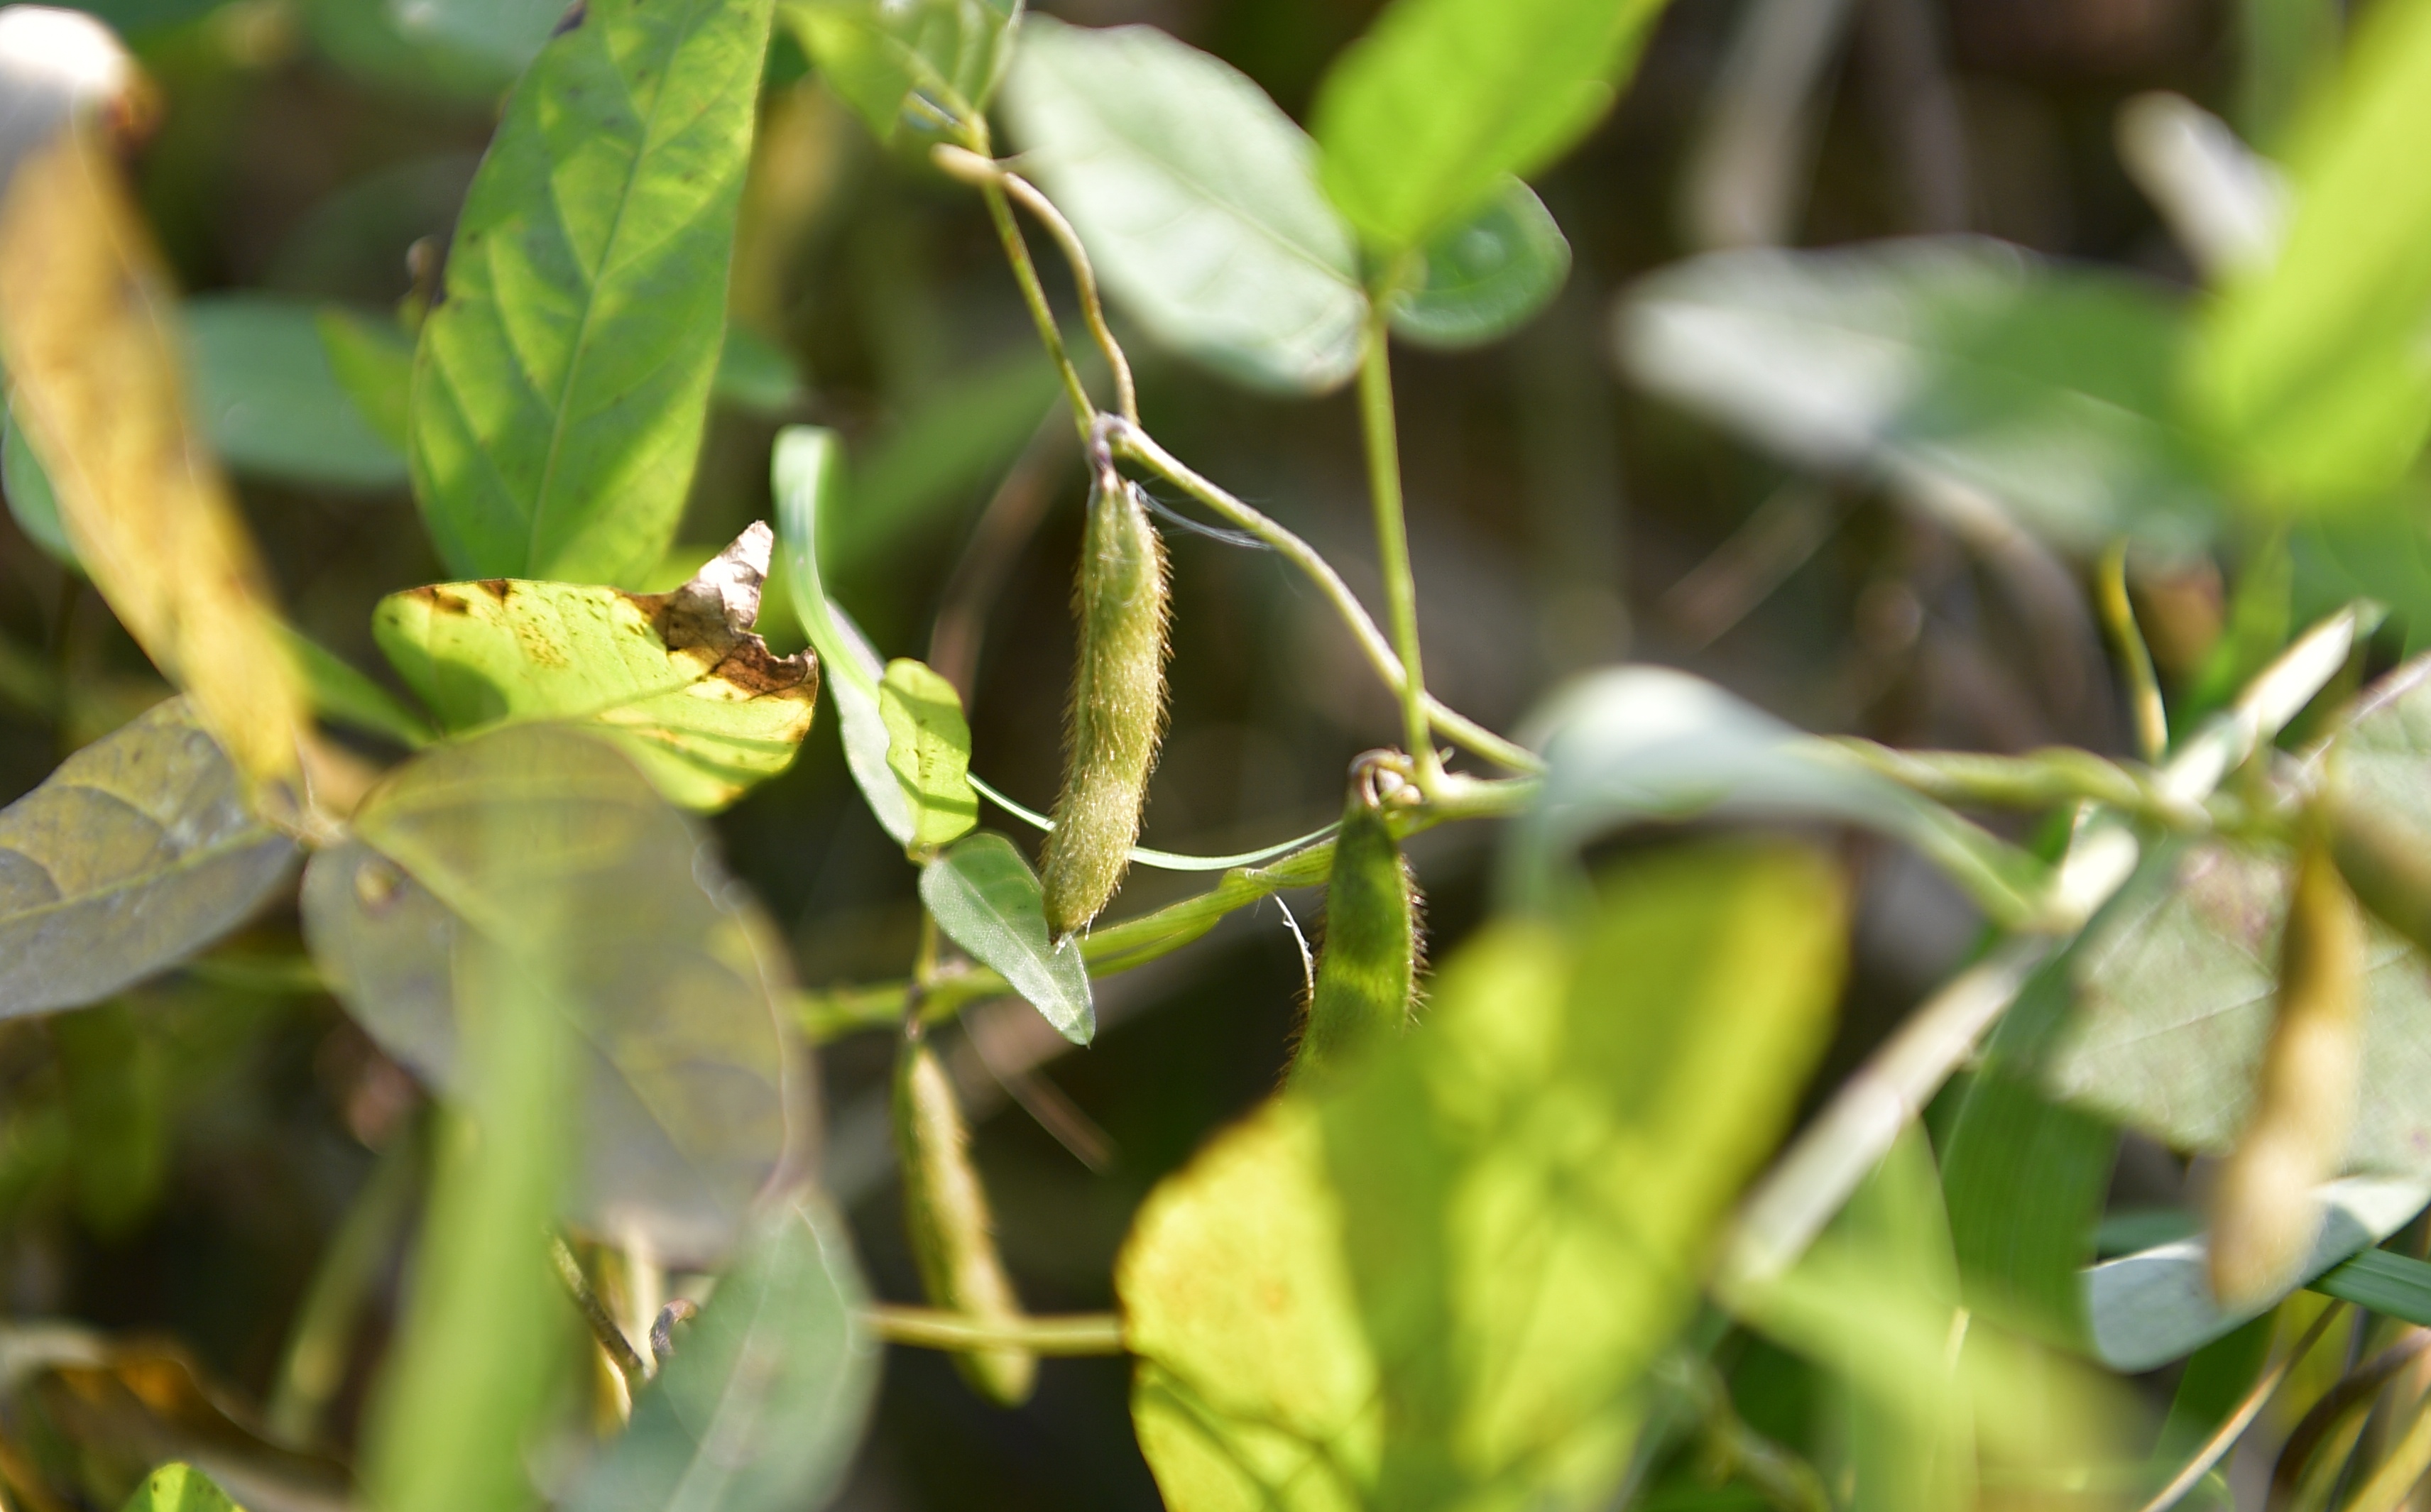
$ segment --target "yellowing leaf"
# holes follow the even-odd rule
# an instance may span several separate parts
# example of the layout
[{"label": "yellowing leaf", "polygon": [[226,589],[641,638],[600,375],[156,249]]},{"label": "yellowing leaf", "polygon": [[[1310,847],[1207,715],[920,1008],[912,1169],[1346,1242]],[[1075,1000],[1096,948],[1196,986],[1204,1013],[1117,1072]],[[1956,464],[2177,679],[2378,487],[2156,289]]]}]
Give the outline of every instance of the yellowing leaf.
[{"label": "yellowing leaf", "polygon": [[253,548],[218,471],[189,422],[171,323],[175,303],[165,274],[98,130],[65,114],[58,132],[20,159],[0,197],[0,346],[16,385],[13,407],[54,486],[66,532],[93,582],[155,664],[192,692],[198,712],[244,773],[258,781],[284,781],[296,773],[306,706],[280,639]]},{"label": "yellowing leaf", "polygon": [[1638,1378],[1692,1307],[1702,1258],[1724,1205],[1773,1143],[1823,1039],[1840,972],[1842,900],[1831,871],[1803,852],[1727,849],[1676,855],[1626,872],[1579,929],[1514,921],[1492,926],[1451,960],[1422,1024],[1317,1087],[1287,1090],[1149,1197],[1117,1267],[1131,1348],[1140,1358],[1132,1408],[1144,1451],[1174,1512],[1602,1507],[1615,1488],[1635,1430]]},{"label": "yellowing leaf", "polygon": [[789,764],[811,725],[818,684],[818,664],[809,652],[777,659],[750,628],[756,621],[773,538],[765,524],[755,524],[688,583],[667,595],[637,595],[608,587],[504,580],[437,585],[391,596],[374,611],[375,636],[401,675],[452,732],[531,720],[573,721],[592,726],[622,747],[671,800],[700,810],[718,809]]}]

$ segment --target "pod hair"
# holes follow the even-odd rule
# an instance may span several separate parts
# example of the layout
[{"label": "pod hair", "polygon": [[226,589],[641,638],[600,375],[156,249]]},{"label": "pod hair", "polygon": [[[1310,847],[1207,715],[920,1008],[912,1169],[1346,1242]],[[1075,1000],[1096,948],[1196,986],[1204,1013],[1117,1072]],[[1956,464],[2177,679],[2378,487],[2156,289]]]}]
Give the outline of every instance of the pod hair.
[{"label": "pod hair", "polygon": [[[916,1029],[905,1036],[897,1063],[893,1105],[908,1239],[930,1304],[990,1322],[1017,1323],[1024,1312],[997,1249],[987,1199],[969,1157],[967,1128],[946,1071]],[[983,1397],[1003,1406],[1018,1405],[1032,1394],[1036,1356],[1017,1349],[956,1352],[953,1362],[967,1383]]]},{"label": "pod hair", "polygon": [[1165,719],[1169,588],[1165,546],[1135,487],[1109,466],[1100,466],[1091,495],[1075,594],[1078,648],[1067,726],[1065,780],[1042,858],[1045,914],[1050,935],[1058,941],[1092,922],[1121,885],[1139,832],[1148,779],[1158,752]]},{"label": "pod hair", "polygon": [[1368,752],[1355,762],[1342,825],[1337,832],[1328,886],[1321,951],[1306,1014],[1287,1081],[1306,1085],[1332,1076],[1371,1046],[1399,1034],[1415,1018],[1423,957],[1423,897],[1391,826],[1378,784],[1391,779],[1381,764],[1387,752]]},{"label": "pod hair", "polygon": [[2322,1223],[2315,1187],[2338,1173],[2351,1134],[2360,1065],[2366,937],[2362,913],[2325,845],[2315,840],[2300,854],[2282,941],[2272,1029],[2256,1079],[2254,1108],[2233,1151],[2222,1164],[2211,1196],[2208,1272],[2213,1297],[2232,1311],[2266,1302],[2298,1282]]}]

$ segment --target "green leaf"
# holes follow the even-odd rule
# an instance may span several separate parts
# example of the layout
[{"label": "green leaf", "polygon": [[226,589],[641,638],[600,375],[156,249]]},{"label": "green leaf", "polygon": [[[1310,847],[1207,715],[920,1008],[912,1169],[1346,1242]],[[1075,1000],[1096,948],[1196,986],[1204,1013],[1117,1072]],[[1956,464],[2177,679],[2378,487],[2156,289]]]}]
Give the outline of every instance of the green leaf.
[{"label": "green leaf", "polygon": [[2431,1264],[2375,1247],[2359,1252],[2314,1279],[2309,1288],[2384,1316],[2420,1326],[2431,1326]]},{"label": "green leaf", "polygon": [[1011,58],[1015,27],[1023,13],[1021,0],[788,0],[782,12],[829,82],[882,141],[892,141],[905,124],[928,132],[955,131],[981,118]]},{"label": "green leaf", "polygon": [[194,413],[215,451],[237,472],[320,486],[370,490],[396,489],[407,481],[403,454],[359,409],[338,378],[313,307],[267,295],[245,294],[196,297],[183,306]]},{"label": "green leaf", "polygon": [[1076,227],[1106,287],[1155,339],[1244,382],[1277,391],[1316,393],[1337,387],[1357,366],[1366,311],[1353,239],[1316,185],[1313,144],[1253,82],[1226,64],[1150,27],[1078,28],[1033,18],[1006,87],[1009,120],[1056,202]]},{"label": "green leaf", "polygon": [[1417,278],[1386,298],[1393,331],[1421,345],[1454,350],[1487,343],[1515,330],[1538,312],[1560,291],[1570,267],[1570,247],[1549,210],[1524,182],[1510,177],[1499,194],[1469,218],[1433,236],[1423,248]]},{"label": "green leaf", "polygon": [[[566,961],[465,932],[451,953],[443,935],[429,966],[453,985],[465,1016],[466,1050],[454,1099],[438,1122],[436,1160],[398,1334],[391,1344],[365,1433],[364,1487],[384,1512],[461,1512],[475,1507],[521,1512],[537,1504],[525,1457],[573,1359],[574,1311],[565,1304],[544,1252],[576,1144],[575,1124],[581,1096],[580,1035],[560,1015]],[[526,839],[513,815],[495,812],[474,821],[478,845],[511,849]],[[316,869],[337,851],[315,856]]]},{"label": "green leaf", "polygon": [[897,659],[888,664],[879,693],[880,713],[889,738],[888,765],[902,788],[914,818],[912,845],[922,848],[946,845],[970,831],[977,823],[978,797],[969,781],[970,734],[958,693],[946,680],[915,659]]},{"label": "green leaf", "polygon": [[1607,110],[1631,67],[1660,0],[1396,0],[1343,55],[1320,84],[1313,112],[1325,188],[1334,203],[1378,249],[1391,255],[1419,245],[1447,225],[1487,202],[1505,175],[1531,176],[1565,153]]},{"label": "green leaf", "polygon": [[842,1220],[812,1198],[763,1218],[693,1324],[679,1335],[674,1353],[634,1402],[631,1422],[572,1495],[570,1512],[657,1512],[679,1506],[701,1512],[790,1512],[825,1505],[848,1469],[875,1395],[880,1353],[860,1322],[866,1297]]},{"label": "green leaf", "polygon": [[411,458],[416,495],[443,561],[460,575],[619,583],[649,570],[671,544],[693,478],[723,339],[727,274],[752,134],[772,0],[592,0],[548,42],[519,84],[468,194],[447,258],[444,294],[425,321],[415,359]]},{"label": "green leaf", "polygon": [[411,443],[410,415],[413,356],[413,342],[392,323],[380,323],[339,308],[326,306],[315,312],[315,325],[330,372],[365,423],[402,458]]},{"label": "green leaf", "polygon": [[956,843],[923,869],[920,880],[921,899],[945,934],[983,966],[997,971],[1066,1039],[1084,1046],[1094,1037],[1096,1023],[1089,980],[1077,937],[1067,937],[1060,946],[1048,943],[1040,882],[1030,865],[1006,836],[981,831]]},{"label": "green leaf", "polygon": [[2239,458],[2251,492],[2271,507],[2302,511],[2366,498],[2391,486],[2412,465],[2431,429],[2431,372],[2421,360],[2419,333],[2431,317],[2431,181],[2415,169],[2421,143],[2431,138],[2431,10],[2400,5],[2371,15],[2351,46],[2342,76],[2296,127],[2285,156],[2295,212],[2276,262],[2231,280],[2208,312],[2190,388],[2210,428]]},{"label": "green leaf", "polygon": [[[2175,850],[2154,879],[2128,890],[2087,935],[2076,966],[2077,1007],[2040,1069],[2047,1092],[2186,1151],[2225,1152],[2250,1114],[2255,1079],[2271,1029],[2279,935],[2288,907],[2288,862],[2283,857],[2216,843]],[[2431,1176],[2431,982],[2420,955],[2375,919],[2370,923],[2362,1073],[2347,1163],[2350,1169]]]},{"label": "green leaf", "polygon": [[1501,858],[1503,883],[1509,897],[1534,904],[1561,884],[1568,860],[1585,840],[1622,824],[1707,817],[1759,821],[1820,817],[1869,827],[1913,845],[1993,911],[2019,912],[2038,883],[2031,859],[1985,834],[1942,806],[1899,786],[1712,683],[1670,668],[1627,665],[1584,676],[1556,693],[1532,718],[1522,741],[1544,755],[1550,767],[1539,797],[1518,822]]},{"label": "green leaf", "polygon": [[428,744],[434,734],[427,719],[355,666],[302,632],[281,623],[279,629],[318,715],[330,722],[388,738],[411,749]]},{"label": "green leaf", "polygon": [[183,1463],[171,1463],[153,1471],[125,1504],[121,1512],[244,1512],[205,1474]]},{"label": "green leaf", "polygon": [[1678,852],[1621,871],[1575,929],[1508,919],[1481,931],[1440,973],[1424,1024],[1318,1088],[1286,1090],[1152,1192],[1118,1261],[1116,1284],[1137,1368],[1132,1403],[1142,1447],[1174,1512],[1236,1508],[1488,1507],[1598,1508],[1615,1490],[1636,1426],[1640,1375],[1692,1310],[1715,1223],[1782,1130],[1826,1033],[1841,970],[1841,899],[1832,870],[1807,852],[1731,848]]},{"label": "green leaf", "polygon": [[2048,265],[2020,250],[1976,239],[1895,243],[1823,252],[1737,250],[1688,260],[1641,281],[1624,299],[1617,328],[1621,362],[1637,381],[1800,466],[1867,474],[1930,499],[1954,486],[1989,496],[2032,529],[2071,548],[2097,549],[2124,530],[2173,550],[2202,543],[2223,507],[2194,443],[2171,418],[2183,333],[2180,311],[2171,298],[2136,277]]},{"label": "green leaf", "polygon": [[[2226,1313],[2216,1305],[2209,1291],[2206,1242],[2198,1235],[2104,1262],[2083,1273],[2095,1354],[2112,1369],[2139,1373],[2188,1354],[2278,1304],[2276,1296],[2253,1308]],[[2301,1273],[2311,1279],[2406,1225],[2431,1199],[2431,1184],[2410,1180],[2348,1177],[2318,1189],[2314,1195],[2324,1206],[2323,1227]]]},{"label": "green leaf", "polygon": [[526,723],[431,749],[393,771],[355,815],[353,837],[315,854],[302,892],[307,942],[333,990],[382,1047],[438,1088],[463,1096],[467,1072],[459,1047],[491,1004],[465,987],[461,962],[474,950],[499,956],[565,1024],[568,1053],[579,1065],[580,1165],[568,1202],[568,1218],[603,1235],[638,1231],[663,1255],[699,1260],[721,1253],[779,1160],[785,1138],[784,1060],[773,1011],[785,988],[783,958],[762,914],[717,863],[707,837],[614,747],[568,726]]},{"label": "green leaf", "polygon": [[791,763],[812,722],[819,680],[810,657],[775,658],[750,628],[758,619],[774,534],[756,523],[688,583],[669,595],[634,595],[612,588],[499,580],[423,587],[385,597],[374,612],[374,633],[394,665],[453,733],[531,720],[567,720],[591,726],[624,748],[671,800],[700,810],[719,809]]},{"label": "green leaf", "polygon": [[57,498],[49,479],[28,443],[11,410],[0,413],[0,491],[5,493],[9,512],[21,529],[40,549],[60,563],[81,573],[75,552],[60,522]]},{"label": "green leaf", "polygon": [[807,388],[797,364],[785,349],[746,327],[728,326],[713,384],[713,395],[720,403],[747,413],[765,415],[780,414],[798,406],[807,396]]},{"label": "green leaf", "polygon": [[834,432],[818,428],[796,426],[780,432],[772,457],[772,479],[796,613],[827,672],[847,766],[871,813],[890,837],[907,848],[914,843],[914,822],[911,805],[887,762],[890,739],[879,707],[880,659],[854,624],[828,598],[820,570],[818,544],[822,513],[837,494],[842,453]]},{"label": "green leaf", "polygon": [[183,699],[172,699],[68,758],[44,782],[0,813],[0,1017],[92,1003],[174,965],[244,921],[286,876],[296,848],[249,811],[243,780]]}]

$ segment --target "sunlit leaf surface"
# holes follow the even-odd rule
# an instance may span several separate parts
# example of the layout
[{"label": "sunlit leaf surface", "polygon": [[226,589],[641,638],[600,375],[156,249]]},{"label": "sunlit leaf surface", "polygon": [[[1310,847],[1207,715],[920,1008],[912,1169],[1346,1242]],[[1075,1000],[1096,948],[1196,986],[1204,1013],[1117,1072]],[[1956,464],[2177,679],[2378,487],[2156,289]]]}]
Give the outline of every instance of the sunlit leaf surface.
[{"label": "sunlit leaf surface", "polygon": [[676,1352],[635,1403],[632,1421],[567,1503],[573,1512],[658,1512],[680,1506],[701,1512],[790,1512],[824,1505],[847,1471],[876,1393],[880,1352],[859,1320],[866,1298],[843,1221],[813,1199],[781,1208],[762,1220],[696,1321],[678,1333]]},{"label": "sunlit leaf surface", "polygon": [[154,1471],[125,1505],[123,1512],[244,1512],[205,1474],[183,1463],[171,1463]]},{"label": "sunlit leaf surface", "polygon": [[384,1048],[440,1088],[461,1090],[463,1021],[487,1000],[464,995],[462,966],[473,947],[512,960],[568,1025],[580,1055],[583,1135],[569,1216],[601,1233],[642,1232],[666,1254],[709,1257],[722,1251],[785,1147],[784,1062],[773,1012],[785,971],[764,919],[716,863],[705,838],[613,746],[564,726],[516,725],[429,751],[394,772],[355,816],[356,838],[315,855],[303,888],[308,941],[335,990]]},{"label": "sunlit leaf surface", "polygon": [[1634,64],[1647,25],[1660,9],[1659,0],[1396,0],[1335,64],[1320,86],[1314,118],[1326,192],[1365,235],[1386,253],[1414,247],[1491,198],[1504,175],[1533,175],[1566,151],[1611,106],[1618,82]]},{"label": "sunlit leaf surface", "polygon": [[21,160],[0,192],[0,351],[16,384],[12,405],[53,486],[67,536],[95,584],[147,655],[193,695],[195,709],[245,774],[259,781],[283,780],[296,771],[305,701],[276,630],[256,554],[206,448],[190,427],[168,278],[107,147],[90,128],[65,126]]},{"label": "sunlit leaf surface", "polygon": [[2171,418],[2183,337],[2179,311],[2158,288],[2119,274],[2052,266],[2020,250],[1986,240],[1901,242],[1821,252],[1754,250],[1712,254],[1672,266],[1639,283],[1621,304],[1617,329],[1621,362],[1637,382],[1800,465],[1870,475],[1913,490],[1956,485],[1987,496],[2031,528],[2067,546],[2095,549],[2126,529],[2169,547],[2203,541],[2222,504],[2195,445]]},{"label": "sunlit leaf surface", "polygon": [[2419,171],[2418,147],[2431,133],[2431,10],[2400,5],[2373,13],[2354,38],[2343,74],[2291,134],[2285,155],[2294,212],[2277,258],[2256,263],[2228,282],[2205,322],[2205,343],[2189,369],[2190,385],[2216,434],[2245,464],[2259,501],[2291,512],[2373,497],[2400,480],[2431,434],[2431,369],[2423,362],[2419,332],[2431,318],[2431,180]]},{"label": "sunlit leaf surface", "polygon": [[984,112],[1011,57],[1022,0],[785,0],[784,15],[832,86],[881,140],[892,140],[906,125],[934,134],[959,118],[975,118]]},{"label": "sunlit leaf surface", "polygon": [[1138,1366],[1132,1405],[1143,1448],[1175,1512],[1242,1508],[1603,1506],[1636,1430],[1636,1378],[1691,1308],[1713,1222],[1775,1139],[1824,1035],[1839,975],[1841,906],[1836,878],[1819,861],[1799,851],[1723,849],[1678,854],[1620,872],[1576,931],[1506,920],[1475,936],[1443,970],[1421,1025],[1318,1093],[1287,1091],[1221,1138],[1149,1197],[1118,1264],[1117,1282]]},{"label": "sunlit leaf surface", "polygon": [[0,813],[0,1016],[91,1003],[175,964],[244,921],[285,876],[295,854],[294,844],[253,816],[241,776],[183,699],[167,702],[70,758],[42,784]]},{"label": "sunlit leaf surface", "polygon": [[411,458],[416,493],[444,562],[461,575],[623,583],[648,571],[671,545],[693,475],[723,340],[727,276],[769,25],[770,0],[593,0],[573,11],[519,83],[468,195],[447,256],[445,294],[424,325],[415,363]]},{"label": "sunlit leaf surface", "polygon": [[907,658],[890,662],[879,689],[880,710],[889,739],[888,763],[915,815],[914,843],[923,846],[944,846],[968,832],[977,823],[978,797],[969,781],[970,734],[959,697],[951,684],[923,664]]},{"label": "sunlit leaf surface", "polygon": [[1156,339],[1246,382],[1288,391],[1324,391],[1343,381],[1356,365],[1366,308],[1352,236],[1316,187],[1312,143],[1254,83],[1231,66],[1148,26],[1090,30],[1032,19],[1006,88],[1009,120],[1048,192],[1076,227],[1107,287]]},{"label": "sunlit leaf surface", "polygon": [[673,800],[696,809],[718,809],[790,764],[812,722],[819,684],[816,663],[807,655],[777,659],[750,628],[757,620],[774,535],[756,524],[690,582],[669,594],[645,596],[606,588],[502,579],[431,586],[390,596],[375,610],[374,631],[393,664],[450,731],[464,731],[504,723],[548,719],[582,722],[615,740]]}]

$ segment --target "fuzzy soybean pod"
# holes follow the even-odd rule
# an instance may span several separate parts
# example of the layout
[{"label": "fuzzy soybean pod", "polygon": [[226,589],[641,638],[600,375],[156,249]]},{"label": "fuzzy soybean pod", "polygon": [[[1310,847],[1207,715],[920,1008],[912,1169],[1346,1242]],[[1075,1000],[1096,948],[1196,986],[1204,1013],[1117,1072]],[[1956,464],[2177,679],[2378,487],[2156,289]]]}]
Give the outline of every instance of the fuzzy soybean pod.
[{"label": "fuzzy soybean pod", "polygon": [[2282,940],[2273,1025],[2256,1082],[2254,1106],[2236,1147],[2220,1169],[2210,1206],[2209,1280],[2216,1300],[2231,1310],[2263,1304],[2298,1282],[2322,1221],[2314,1188],[2338,1173],[2351,1134],[2359,1071],[2366,941],[2362,914],[2324,844],[2309,843],[2300,856]]},{"label": "fuzzy soybean pod", "polygon": [[1169,585],[1164,545],[1133,484],[1106,469],[1092,487],[1075,597],[1079,647],[1068,717],[1065,778],[1041,865],[1046,921],[1058,941],[1092,922],[1120,886],[1139,831],[1148,778],[1158,751],[1165,717]]},{"label": "fuzzy soybean pod", "polygon": [[1321,952],[1306,1018],[1287,1078],[1295,1084],[1309,1084],[1330,1077],[1372,1044],[1388,1039],[1405,1028],[1414,1016],[1423,956],[1422,897],[1374,787],[1376,773],[1363,757],[1337,836],[1328,887]]},{"label": "fuzzy soybean pod", "polygon": [[[908,1238],[930,1304],[989,1323],[1016,1324],[1024,1313],[997,1249],[987,1200],[968,1153],[968,1132],[947,1073],[922,1036],[907,1035],[898,1056],[894,1092],[894,1116]],[[1036,1360],[1029,1352],[1005,1349],[957,1352],[953,1359],[967,1383],[983,1397],[1007,1407],[1026,1402],[1033,1388]]]}]

